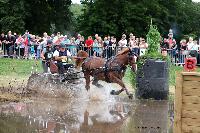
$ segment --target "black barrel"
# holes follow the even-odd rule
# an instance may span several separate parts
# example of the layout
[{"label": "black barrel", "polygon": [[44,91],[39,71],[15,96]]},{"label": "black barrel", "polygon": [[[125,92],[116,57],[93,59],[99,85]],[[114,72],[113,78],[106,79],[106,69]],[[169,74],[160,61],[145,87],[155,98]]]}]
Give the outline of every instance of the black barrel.
[{"label": "black barrel", "polygon": [[168,64],[166,61],[162,61],[150,59],[149,59],[147,60],[146,60],[143,66],[138,70],[136,78],[136,85],[137,89],[136,90],[136,97],[139,98],[147,99],[152,98],[157,100],[161,100],[168,99],[169,88],[168,77],[169,79],[169,74]]}]

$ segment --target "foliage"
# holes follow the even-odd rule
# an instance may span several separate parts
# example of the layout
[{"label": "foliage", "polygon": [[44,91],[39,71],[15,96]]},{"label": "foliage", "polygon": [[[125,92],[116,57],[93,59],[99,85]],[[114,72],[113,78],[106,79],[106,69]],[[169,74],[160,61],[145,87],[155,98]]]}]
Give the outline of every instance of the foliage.
[{"label": "foliage", "polygon": [[89,35],[97,33],[101,35],[108,35],[106,34],[115,35],[119,38],[123,32],[128,34],[132,32],[136,35],[145,37],[148,29],[147,28],[150,23],[150,19],[152,18],[154,24],[158,26],[159,32],[163,35],[167,36],[169,28],[172,28],[174,32],[174,37],[178,38],[191,33],[195,34],[200,35],[200,23],[198,22],[200,15],[200,8],[199,3],[194,3],[190,0],[151,0],[151,2],[148,0],[141,0],[143,1],[135,0],[82,0],[82,3],[85,8],[83,10],[83,14],[80,18],[78,25],[78,30],[82,31],[84,34]]},{"label": "foliage", "polygon": [[72,19],[72,24],[74,25],[71,25],[71,30],[74,31],[79,27],[77,27],[78,25],[79,17],[84,13],[82,11],[84,8],[82,4],[72,4],[70,8],[70,10],[73,14]]},{"label": "foliage", "polygon": [[145,55],[141,56],[138,61],[137,63],[138,65],[138,69],[140,70],[144,64],[147,59],[165,60],[168,58],[162,56],[160,50],[160,34],[158,30],[157,31],[157,27],[151,24],[147,35],[146,34],[148,46],[147,53],[146,51]]},{"label": "foliage", "polygon": [[72,4],[70,8],[70,10],[73,14],[73,16],[75,19],[79,19],[77,18],[83,14],[82,9],[83,11],[83,5],[79,4]]},{"label": "foliage", "polygon": [[132,88],[135,88],[136,84],[136,74],[131,70],[130,66],[129,66],[126,71],[125,74],[124,81],[128,84],[130,84]]},{"label": "foliage", "polygon": [[70,30],[72,13],[70,12],[69,8],[71,4],[71,0],[1,0],[0,3],[0,30],[6,32],[10,30],[15,31],[13,32],[23,33],[26,29],[35,34],[41,34],[46,31],[46,32],[50,33],[50,29],[51,29],[53,24],[55,26],[55,30],[53,31],[60,31],[65,33],[65,32]]},{"label": "foliage", "polygon": [[25,24],[24,19],[26,16],[27,15],[25,11],[25,1],[23,0],[16,0],[12,1],[6,0],[1,0],[0,3],[0,29],[4,31],[8,31],[11,30],[16,32],[20,32],[24,31],[24,28]]},{"label": "foliage", "polygon": [[153,55],[153,57],[159,53],[161,52],[159,52],[160,48],[160,35],[159,31],[158,31],[156,26],[153,26],[151,23],[150,28],[148,33],[147,36],[148,49],[147,54],[148,54],[152,55],[149,57],[152,57]]}]

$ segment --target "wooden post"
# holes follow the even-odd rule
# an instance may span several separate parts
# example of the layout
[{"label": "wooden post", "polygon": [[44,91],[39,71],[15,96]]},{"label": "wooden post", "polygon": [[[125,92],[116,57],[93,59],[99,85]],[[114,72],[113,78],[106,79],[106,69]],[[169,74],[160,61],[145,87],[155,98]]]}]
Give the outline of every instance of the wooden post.
[{"label": "wooden post", "polygon": [[174,128],[174,133],[182,133],[182,125],[181,118],[182,102],[182,93],[183,85],[182,87],[183,83],[183,75],[179,73],[177,73],[178,77],[177,75],[176,82],[175,97],[175,113]]}]

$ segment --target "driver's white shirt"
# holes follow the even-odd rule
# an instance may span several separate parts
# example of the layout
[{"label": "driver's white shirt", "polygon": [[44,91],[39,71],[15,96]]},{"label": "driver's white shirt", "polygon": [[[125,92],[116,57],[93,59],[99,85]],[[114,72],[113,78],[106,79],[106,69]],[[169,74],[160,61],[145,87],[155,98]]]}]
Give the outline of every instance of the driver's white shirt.
[{"label": "driver's white shirt", "polygon": [[[59,56],[59,51],[57,50],[55,50],[53,54],[53,57]],[[71,56],[71,54],[67,49],[67,56]],[[57,61],[54,62],[57,63]]]}]

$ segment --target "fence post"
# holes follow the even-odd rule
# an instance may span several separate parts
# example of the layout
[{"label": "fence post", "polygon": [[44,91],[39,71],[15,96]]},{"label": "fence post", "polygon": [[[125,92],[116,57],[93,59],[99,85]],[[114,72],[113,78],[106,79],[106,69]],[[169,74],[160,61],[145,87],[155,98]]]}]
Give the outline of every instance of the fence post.
[{"label": "fence post", "polygon": [[181,73],[177,73],[176,83],[175,96],[175,111],[174,109],[175,113],[174,128],[174,133],[181,133],[182,131],[182,125],[181,118],[182,102],[182,96],[183,80],[183,75]]}]

